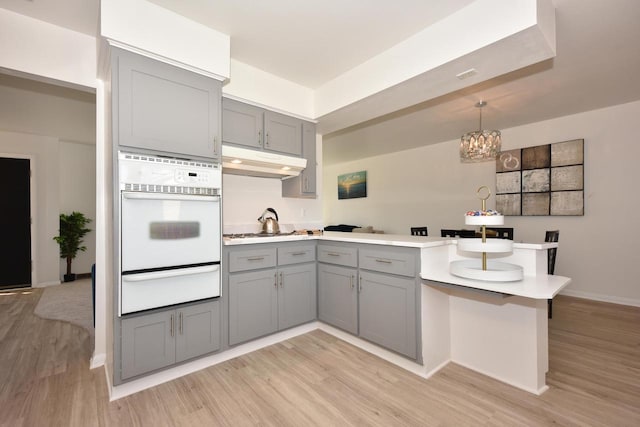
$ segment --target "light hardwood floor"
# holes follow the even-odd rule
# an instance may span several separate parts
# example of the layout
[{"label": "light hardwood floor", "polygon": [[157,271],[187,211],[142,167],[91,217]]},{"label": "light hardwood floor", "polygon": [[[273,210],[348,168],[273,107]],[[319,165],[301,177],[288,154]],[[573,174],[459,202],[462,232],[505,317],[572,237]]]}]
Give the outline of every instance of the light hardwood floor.
[{"label": "light hardwood floor", "polygon": [[40,319],[32,314],[42,290],[35,290],[28,294],[0,292],[0,426],[308,426],[374,425],[378,426],[553,425],[640,426],[640,309],[564,297],[554,300],[554,318],[550,322],[550,370],[547,377],[550,390],[538,397],[453,364],[449,365],[429,380],[422,379],[321,331],[312,332],[111,403],[108,399],[103,369],[88,370],[91,345],[88,333],[79,327],[62,322]]}]

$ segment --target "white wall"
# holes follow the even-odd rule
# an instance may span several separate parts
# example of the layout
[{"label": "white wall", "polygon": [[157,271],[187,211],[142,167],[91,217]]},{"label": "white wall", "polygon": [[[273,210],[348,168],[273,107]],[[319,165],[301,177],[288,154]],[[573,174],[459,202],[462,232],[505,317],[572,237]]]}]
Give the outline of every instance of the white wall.
[{"label": "white wall", "polygon": [[[79,210],[94,220],[95,216],[95,95],[0,74],[0,130],[3,136],[0,140],[0,153],[15,153],[35,156],[36,194],[37,215],[34,219],[37,241],[34,261],[36,272],[36,286],[57,283],[66,270],[66,265],[59,257],[59,246],[51,239],[59,233],[59,212],[69,213],[74,210]],[[86,252],[80,254],[73,264],[73,272],[78,273],[88,273],[95,257],[95,240],[93,232],[85,238]]]},{"label": "white wall", "polygon": [[96,70],[96,59],[95,38],[90,36],[63,28],[0,8],[0,66],[8,69],[30,74],[84,88],[95,88]]},{"label": "white wall", "polygon": [[231,76],[229,80],[223,87],[223,94],[241,100],[247,100],[259,105],[288,114],[293,114],[307,119],[315,117],[313,105],[314,94],[312,90],[238,61],[231,59]]},{"label": "white wall", "polygon": [[[503,130],[503,150],[585,138],[585,216],[506,217],[505,226],[515,227],[515,241],[543,242],[545,230],[560,229],[560,243],[555,273],[573,278],[565,293],[583,297],[640,306],[640,289],[636,284],[634,267],[640,264],[640,253],[634,246],[640,234],[636,229],[637,215],[640,209],[637,187],[639,176],[637,161],[640,156],[640,146],[634,138],[637,133],[637,119],[640,115],[640,101]],[[429,235],[438,236],[441,228],[464,228],[463,215],[467,210],[480,208],[475,191],[482,185],[488,185],[495,192],[495,163],[461,164],[458,157],[458,140],[381,156],[324,167],[324,180],[323,208],[325,224],[372,225],[389,233],[408,234],[410,226],[429,226]],[[343,173],[366,170],[368,174],[368,198],[337,201],[337,176]],[[493,196],[489,201],[489,207],[496,206]]]},{"label": "white wall", "polygon": [[[82,273],[90,273],[92,265],[95,261],[95,251],[96,188],[96,145],[60,141],[59,154],[59,176],[60,188],[59,209],[61,213],[69,214],[74,211],[80,212],[93,221],[86,226],[92,230],[83,238],[83,245],[87,248],[85,252],[80,251],[72,263],[72,272],[77,274]],[[66,260],[60,259],[60,274],[66,274]]]},{"label": "white wall", "polygon": [[101,0],[100,30],[101,36],[142,50],[191,67],[195,71],[212,74],[224,78],[229,76],[230,46],[230,37],[224,34],[147,1],[139,0]]}]

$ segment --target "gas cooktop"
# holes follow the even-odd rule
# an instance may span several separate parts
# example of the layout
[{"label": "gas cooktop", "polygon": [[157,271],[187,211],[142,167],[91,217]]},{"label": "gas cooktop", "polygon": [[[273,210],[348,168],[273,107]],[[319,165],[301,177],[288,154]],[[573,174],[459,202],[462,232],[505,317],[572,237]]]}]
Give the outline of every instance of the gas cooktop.
[{"label": "gas cooktop", "polygon": [[266,237],[272,237],[285,236],[292,235],[296,233],[295,231],[287,233],[241,233],[227,234],[223,234],[223,238],[236,239],[243,238]]}]

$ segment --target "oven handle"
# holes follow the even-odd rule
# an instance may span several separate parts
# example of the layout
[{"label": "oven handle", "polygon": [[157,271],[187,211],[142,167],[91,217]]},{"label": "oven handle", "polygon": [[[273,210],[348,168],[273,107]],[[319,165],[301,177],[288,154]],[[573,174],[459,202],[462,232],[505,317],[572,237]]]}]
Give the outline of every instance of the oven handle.
[{"label": "oven handle", "polygon": [[213,265],[209,266],[202,266],[183,269],[165,270],[161,271],[128,275],[123,275],[121,280],[129,282],[136,282],[154,280],[188,275],[209,273],[214,272],[219,270],[219,265]]},{"label": "oven handle", "polygon": [[180,194],[158,193],[130,192],[123,192],[122,194],[124,198],[129,199],[154,200],[170,200],[193,201],[197,201],[216,202],[221,198],[218,196],[184,195]]}]

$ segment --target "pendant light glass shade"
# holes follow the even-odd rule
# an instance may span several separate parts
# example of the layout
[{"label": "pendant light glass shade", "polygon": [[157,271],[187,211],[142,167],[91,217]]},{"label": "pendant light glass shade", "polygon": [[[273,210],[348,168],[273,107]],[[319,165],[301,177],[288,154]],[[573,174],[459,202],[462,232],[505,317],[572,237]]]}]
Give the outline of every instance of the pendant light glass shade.
[{"label": "pendant light glass shade", "polygon": [[466,163],[489,161],[495,160],[501,150],[501,132],[497,130],[482,130],[482,109],[487,103],[483,101],[479,101],[475,106],[480,109],[480,123],[479,130],[466,133],[461,137],[460,150],[460,156],[461,162]]}]

